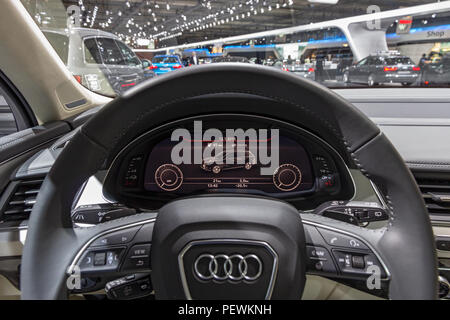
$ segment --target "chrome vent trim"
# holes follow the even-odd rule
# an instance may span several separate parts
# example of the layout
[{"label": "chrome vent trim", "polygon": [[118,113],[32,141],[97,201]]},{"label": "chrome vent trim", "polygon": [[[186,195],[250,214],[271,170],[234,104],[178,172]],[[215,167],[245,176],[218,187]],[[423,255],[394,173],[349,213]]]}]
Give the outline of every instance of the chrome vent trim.
[{"label": "chrome vent trim", "polygon": [[442,221],[450,221],[450,179],[440,178],[420,178],[416,177],[416,180],[421,192],[428,211],[431,218],[431,220]]},{"label": "chrome vent trim", "polygon": [[19,181],[12,182],[9,188],[5,192],[4,196],[6,201],[4,203],[1,209],[0,219],[2,222],[9,221],[16,221],[27,220],[32,210],[44,179],[38,179]]}]

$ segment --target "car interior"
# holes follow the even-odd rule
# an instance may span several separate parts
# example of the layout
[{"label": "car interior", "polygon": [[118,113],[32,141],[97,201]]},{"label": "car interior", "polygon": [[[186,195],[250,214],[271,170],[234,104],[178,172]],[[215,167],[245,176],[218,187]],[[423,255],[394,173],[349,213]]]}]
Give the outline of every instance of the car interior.
[{"label": "car interior", "polygon": [[[2,0],[0,15],[0,300],[402,300],[450,300],[450,119],[450,66],[450,1],[363,1],[331,0],[251,1]],[[369,61],[392,61],[368,65]]]}]

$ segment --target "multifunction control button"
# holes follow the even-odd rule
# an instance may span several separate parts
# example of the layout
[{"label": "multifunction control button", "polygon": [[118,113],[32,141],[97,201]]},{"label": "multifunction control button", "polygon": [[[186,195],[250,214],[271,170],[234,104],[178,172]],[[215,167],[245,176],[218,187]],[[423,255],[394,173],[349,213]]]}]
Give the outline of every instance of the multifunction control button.
[{"label": "multifunction control button", "polygon": [[115,232],[113,233],[100,238],[94,241],[91,246],[93,247],[100,246],[104,246],[121,244],[125,244],[130,242],[134,237],[141,227],[142,226],[138,226],[133,228],[132,228],[121,231]]},{"label": "multifunction control button", "polygon": [[116,272],[120,269],[123,271],[143,272],[150,271],[150,256],[151,242],[153,230],[153,223],[147,223],[145,224],[111,232],[94,240],[82,255],[80,259],[77,263],[83,275],[92,275],[97,276],[106,273]]},{"label": "multifunction control button", "polygon": [[337,273],[337,271],[331,256],[328,251],[324,248],[315,246],[307,246],[308,268],[311,272],[316,272]]},{"label": "multifunction control button", "polygon": [[86,252],[82,257],[79,264],[80,269],[82,273],[91,273],[106,272],[117,271],[119,266],[121,257],[124,251],[124,248],[113,248],[101,250],[101,249],[96,250],[94,249]]},{"label": "multifunction control button", "polygon": [[387,277],[383,267],[373,253],[352,252],[346,251],[337,250],[333,250],[333,254],[337,262],[340,271],[343,275],[356,276],[365,276],[370,275],[374,273],[378,273],[383,278]]},{"label": "multifunction control button", "polygon": [[94,253],[94,266],[104,266],[106,263],[106,253],[104,252]]},{"label": "multifunction control button", "polygon": [[323,237],[327,244],[331,246],[342,247],[356,249],[362,249],[367,250],[369,249],[364,243],[357,239],[340,233],[335,232],[320,228],[317,228],[320,233]]},{"label": "multifunction control button", "polygon": [[124,264],[121,271],[133,271],[137,272],[150,269],[150,256],[151,244],[140,244],[132,247],[127,254]]},{"label": "multifunction control button", "polygon": [[305,239],[307,243],[307,267],[308,273],[329,276],[336,276],[340,278],[363,279],[372,274],[378,273],[383,280],[387,275],[386,271],[373,251],[368,246],[365,242],[351,235],[340,233],[340,232],[310,225],[304,222],[305,235]]}]

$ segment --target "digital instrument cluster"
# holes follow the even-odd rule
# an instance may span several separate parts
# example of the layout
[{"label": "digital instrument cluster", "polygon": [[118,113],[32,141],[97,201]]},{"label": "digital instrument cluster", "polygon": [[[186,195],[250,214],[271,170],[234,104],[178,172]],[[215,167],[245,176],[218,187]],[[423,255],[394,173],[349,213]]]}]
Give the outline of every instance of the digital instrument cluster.
[{"label": "digital instrument cluster", "polygon": [[[316,136],[300,128],[272,119],[247,115],[213,115],[195,118],[202,121],[203,127],[199,138],[195,133],[193,119],[186,119],[166,125],[148,132],[136,139],[120,152],[112,163],[104,182],[104,195],[109,199],[137,208],[158,209],[165,204],[180,197],[191,196],[206,196],[210,194],[240,194],[244,196],[259,196],[283,199],[300,209],[313,208],[326,201],[337,200],[349,200],[354,194],[354,185],[344,160],[325,142]],[[230,129],[247,131],[254,128],[259,133],[255,139],[245,135],[244,139],[235,135],[227,135],[226,131]],[[188,138],[173,139],[174,131],[181,128],[190,134]],[[209,139],[204,133],[211,130],[222,136],[222,139]],[[259,134],[261,130],[266,130],[268,134],[264,137]],[[179,148],[182,142],[183,148]]]},{"label": "digital instrument cluster", "polygon": [[198,154],[204,155],[209,147],[221,150],[211,156],[207,156],[196,162],[192,155],[187,163],[173,164],[172,151],[178,142],[165,139],[154,146],[148,158],[145,172],[144,187],[148,192],[166,192],[186,195],[207,192],[237,192],[261,194],[280,194],[293,193],[312,190],[314,186],[314,177],[307,152],[299,143],[289,138],[281,136],[277,147],[272,149],[270,142],[267,149],[275,153],[269,155],[270,163],[264,164],[260,162],[261,152],[256,142],[254,149],[250,148],[250,141],[243,142],[227,139],[228,144],[231,148],[226,148],[225,143],[212,143],[204,140],[201,144],[190,141],[192,153],[199,152],[195,149],[201,149]]}]

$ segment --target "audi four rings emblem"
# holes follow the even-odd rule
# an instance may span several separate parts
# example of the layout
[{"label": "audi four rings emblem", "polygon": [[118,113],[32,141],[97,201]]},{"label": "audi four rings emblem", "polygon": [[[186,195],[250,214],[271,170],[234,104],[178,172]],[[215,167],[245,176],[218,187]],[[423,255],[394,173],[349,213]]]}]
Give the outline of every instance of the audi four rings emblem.
[{"label": "audi four rings emblem", "polygon": [[213,280],[222,281],[227,280],[238,281],[242,280],[253,281],[257,280],[261,276],[263,269],[263,265],[261,260],[256,254],[249,254],[244,256],[239,254],[228,255],[224,254],[219,254],[215,255],[209,254],[202,254],[194,261],[194,272],[197,277],[203,280]]}]

